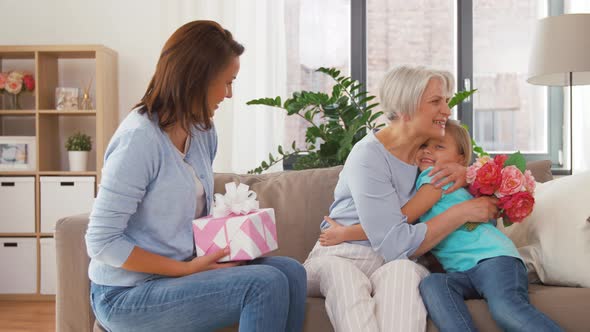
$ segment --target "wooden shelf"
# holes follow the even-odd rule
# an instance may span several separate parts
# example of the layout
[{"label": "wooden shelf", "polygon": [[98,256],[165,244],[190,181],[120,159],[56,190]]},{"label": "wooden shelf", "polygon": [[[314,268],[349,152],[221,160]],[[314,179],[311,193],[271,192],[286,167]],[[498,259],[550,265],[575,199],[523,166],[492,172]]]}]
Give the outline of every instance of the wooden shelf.
[{"label": "wooden shelf", "polygon": [[35,237],[36,235],[36,233],[0,233],[0,237]]},{"label": "wooden shelf", "polygon": [[[41,246],[40,238],[52,238],[54,234],[44,227],[41,231],[41,177],[46,176],[80,176],[95,177],[94,194],[100,181],[104,153],[109,142],[118,125],[118,62],[116,52],[101,45],[39,45],[35,46],[16,45],[12,46],[0,46],[0,71],[15,70],[25,70],[33,73],[36,83],[35,92],[20,101],[25,110],[0,109],[0,135],[9,136],[36,136],[36,170],[0,170],[0,176],[34,176],[35,214],[35,232],[21,233],[0,233],[0,237],[31,238],[37,241],[37,291],[33,294],[0,294],[0,300],[7,299],[18,301],[52,301],[56,297],[52,295],[44,295],[40,293],[41,282],[40,259]],[[79,172],[68,171],[68,157],[63,144],[71,134],[79,131],[84,132],[92,137],[92,150],[89,156],[89,171]],[[94,109],[90,110],[55,110],[55,93],[57,87],[73,87],[82,90],[92,77],[93,83],[89,91]],[[7,100],[1,99],[3,107],[13,107]]]},{"label": "wooden shelf", "polygon": [[82,171],[78,172],[66,171],[41,171],[37,173],[42,176],[93,176],[97,175],[97,171]]},{"label": "wooden shelf", "polygon": [[46,115],[96,115],[96,111],[94,110],[70,110],[66,111],[48,110],[39,110],[39,114]]},{"label": "wooden shelf", "polygon": [[38,301],[46,302],[55,301],[55,295],[35,294],[0,294],[0,301],[25,301],[29,302],[31,301],[40,302]]},{"label": "wooden shelf", "polygon": [[33,176],[37,174],[37,172],[35,171],[14,171],[0,170],[0,175],[3,176]]},{"label": "wooden shelf", "polygon": [[27,115],[25,116],[35,115],[37,111],[33,110],[0,110],[0,115]]}]

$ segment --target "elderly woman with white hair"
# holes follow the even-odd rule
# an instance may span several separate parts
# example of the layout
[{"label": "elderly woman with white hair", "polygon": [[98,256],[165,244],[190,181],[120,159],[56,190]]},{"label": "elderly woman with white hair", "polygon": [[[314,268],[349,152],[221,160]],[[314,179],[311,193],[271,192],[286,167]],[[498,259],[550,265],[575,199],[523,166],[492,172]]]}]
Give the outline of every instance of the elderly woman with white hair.
[{"label": "elderly woman with white hair", "polygon": [[[318,241],[304,264],[308,277],[308,296],[324,295],[327,312],[336,331],[425,331],[427,314],[419,292],[420,281],[429,274],[426,268],[414,262],[415,258],[427,252],[452,232],[467,222],[486,222],[498,212],[493,200],[485,197],[466,201],[423,223],[412,224],[419,216],[409,201],[415,194],[415,183],[418,173],[415,157],[421,145],[431,138],[442,138],[445,134],[445,124],[451,114],[448,104],[454,85],[454,79],[450,73],[423,67],[401,66],[390,71],[382,81],[380,89],[381,105],[389,120],[387,127],[371,132],[354,146],[339,177],[329,215],[321,224],[322,231],[338,225],[361,225],[369,241],[348,241],[332,246],[324,246]],[[454,186],[448,189],[449,193],[465,184],[465,167],[457,164],[437,165],[433,181],[439,188],[454,180]]]}]

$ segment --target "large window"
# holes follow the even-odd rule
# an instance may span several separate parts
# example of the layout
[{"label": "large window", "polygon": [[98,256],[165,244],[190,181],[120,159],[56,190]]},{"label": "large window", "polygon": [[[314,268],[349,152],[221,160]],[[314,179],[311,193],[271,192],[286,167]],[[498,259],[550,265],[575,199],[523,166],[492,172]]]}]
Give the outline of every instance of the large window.
[{"label": "large window", "polygon": [[366,10],[367,14],[366,31],[367,44],[367,90],[374,95],[378,97],[379,83],[388,70],[397,65],[404,64],[424,65],[433,66],[456,73],[456,52],[457,48],[455,26],[456,9],[454,1],[443,0],[410,1],[402,0],[368,0]]},{"label": "large window", "polygon": [[529,56],[535,25],[538,19],[547,16],[547,5],[546,1],[530,0],[513,1],[507,0],[498,1],[473,1],[473,69],[472,73],[473,85],[478,91],[473,98],[473,137],[487,151],[494,153],[504,153],[518,150],[526,154],[549,155],[548,116],[548,101],[547,88],[526,83]]},{"label": "large window", "polygon": [[[379,80],[385,71],[394,66],[407,63],[428,65],[448,70],[456,74],[458,90],[477,88],[478,92],[469,100],[458,107],[459,113],[453,115],[469,126],[472,137],[490,153],[508,153],[519,150],[530,160],[541,159],[551,159],[555,169],[563,169],[565,162],[563,128],[563,89],[534,86],[526,82],[530,49],[535,25],[539,18],[563,13],[563,1],[514,0],[432,0],[412,1],[390,0],[350,0],[366,5],[366,42],[353,42],[353,47],[366,47],[367,58],[366,81],[370,92],[376,94]],[[363,15],[361,5],[359,10],[351,15]]]},{"label": "large window", "polygon": [[[322,91],[330,93],[333,82],[331,78],[315,71],[321,67],[334,67],[340,70],[343,75],[350,75],[350,42],[351,0],[285,0],[285,9],[286,38],[287,48],[287,88],[289,96],[295,91],[307,90],[312,91]],[[294,140],[299,144],[298,148],[305,148],[305,130],[308,124],[304,119],[292,116],[286,118],[285,137],[285,145],[289,147]]]},{"label": "large window", "polygon": [[[526,82],[530,50],[535,24],[539,18],[564,13],[563,0],[422,0],[418,1],[388,0],[286,0],[289,92],[300,90],[322,90],[327,92],[332,83],[313,71],[321,66],[336,67],[365,84],[370,94],[377,95],[380,80],[389,69],[399,64],[416,64],[427,65],[451,71],[457,79],[457,89],[477,88],[478,92],[469,100],[463,103],[453,115],[469,126],[473,138],[489,153],[508,153],[519,150],[530,160],[551,159],[555,170],[563,170],[570,165],[566,159],[569,139],[564,139],[564,105],[563,89],[534,86]],[[293,117],[287,121],[285,144],[295,140],[303,143],[305,123]]]}]

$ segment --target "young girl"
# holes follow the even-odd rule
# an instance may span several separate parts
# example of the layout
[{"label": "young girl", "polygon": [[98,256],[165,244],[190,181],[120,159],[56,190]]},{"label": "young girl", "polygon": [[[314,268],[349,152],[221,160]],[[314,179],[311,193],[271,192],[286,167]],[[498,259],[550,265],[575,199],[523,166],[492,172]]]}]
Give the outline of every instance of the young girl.
[{"label": "young girl", "polygon": [[[469,231],[463,226],[456,230],[434,247],[432,252],[448,273],[433,273],[421,281],[419,289],[425,305],[431,318],[441,331],[476,331],[475,325],[464,301],[468,299],[485,299],[493,317],[502,329],[510,331],[561,331],[559,326],[529,303],[527,274],[525,266],[513,243],[491,223],[481,223],[475,230]],[[447,210],[452,206],[473,198],[463,187],[449,194],[443,192],[450,184],[440,189],[434,187],[428,174],[435,163],[456,162],[468,166],[471,158],[471,147],[469,133],[456,122],[449,120],[446,126],[446,135],[441,139],[430,139],[422,146],[417,154],[416,162],[421,172],[416,182],[417,194],[403,207],[413,206],[412,211],[419,211],[420,217],[418,222],[424,222]],[[345,241],[367,239],[360,225],[344,227],[329,220],[331,227],[320,235],[320,244],[328,246]],[[409,215],[408,222],[413,222]]]}]

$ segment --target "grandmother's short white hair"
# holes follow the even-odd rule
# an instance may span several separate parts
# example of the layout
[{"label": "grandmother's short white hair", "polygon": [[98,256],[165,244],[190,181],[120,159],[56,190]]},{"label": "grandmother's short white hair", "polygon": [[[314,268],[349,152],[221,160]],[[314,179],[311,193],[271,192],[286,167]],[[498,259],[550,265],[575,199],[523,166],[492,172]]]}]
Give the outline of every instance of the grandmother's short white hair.
[{"label": "grandmother's short white hair", "polygon": [[394,120],[405,114],[413,117],[417,109],[423,93],[430,79],[435,78],[440,79],[443,83],[443,92],[447,97],[451,97],[454,89],[454,77],[449,71],[438,70],[422,66],[412,66],[404,65],[391,69],[382,80],[380,86],[380,104],[382,110],[389,120]]}]

